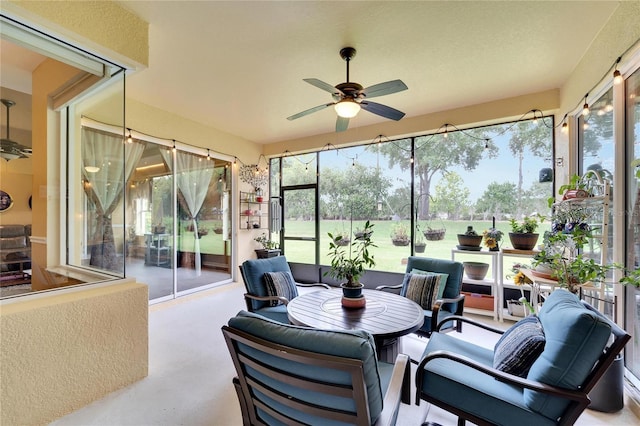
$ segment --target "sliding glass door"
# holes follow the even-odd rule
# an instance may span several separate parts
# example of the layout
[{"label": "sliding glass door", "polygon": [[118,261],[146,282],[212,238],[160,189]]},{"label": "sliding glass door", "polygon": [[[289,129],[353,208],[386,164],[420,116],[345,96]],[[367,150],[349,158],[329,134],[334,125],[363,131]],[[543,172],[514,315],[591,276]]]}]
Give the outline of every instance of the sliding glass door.
[{"label": "sliding glass door", "polygon": [[177,149],[161,144],[136,139],[134,132],[133,143],[143,143],[145,148],[127,185],[128,191],[126,204],[127,226],[126,274],[148,284],[150,300],[161,300],[197,290],[214,284],[231,280],[230,193],[230,183],[229,162],[197,153]]}]

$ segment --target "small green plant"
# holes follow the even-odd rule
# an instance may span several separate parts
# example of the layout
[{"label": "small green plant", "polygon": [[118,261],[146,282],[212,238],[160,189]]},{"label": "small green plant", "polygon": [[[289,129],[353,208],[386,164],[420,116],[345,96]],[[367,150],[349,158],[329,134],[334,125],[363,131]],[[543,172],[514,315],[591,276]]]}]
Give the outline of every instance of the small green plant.
[{"label": "small green plant", "polygon": [[260,244],[261,244],[262,248],[266,250],[269,250],[278,249],[279,245],[278,243],[269,239],[265,233],[264,233],[258,237],[254,238],[254,240]]},{"label": "small green plant", "polygon": [[510,223],[511,227],[513,233],[535,233],[540,223],[544,221],[545,217],[539,214],[534,215],[536,216],[525,216],[522,221],[518,221],[513,218],[510,219]]},{"label": "small green plant", "polygon": [[467,230],[465,231],[464,235],[469,236],[478,236],[478,234],[473,228],[473,226],[467,226]]},{"label": "small green plant", "polygon": [[338,279],[346,279],[345,287],[360,287],[359,279],[365,271],[365,267],[371,267],[375,266],[374,256],[369,253],[369,247],[377,247],[371,239],[374,225],[367,221],[364,226],[363,231],[363,237],[346,246],[340,245],[336,243],[336,234],[328,233],[330,239],[328,256],[331,260],[331,269],[324,274]]}]

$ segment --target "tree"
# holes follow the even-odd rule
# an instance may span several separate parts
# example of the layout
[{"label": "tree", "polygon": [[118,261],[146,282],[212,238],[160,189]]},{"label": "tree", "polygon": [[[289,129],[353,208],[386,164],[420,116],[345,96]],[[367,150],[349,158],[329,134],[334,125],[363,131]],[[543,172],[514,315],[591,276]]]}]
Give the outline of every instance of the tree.
[{"label": "tree", "polygon": [[514,194],[517,189],[516,184],[509,182],[501,183],[493,182],[488,185],[486,190],[476,204],[476,210],[485,214],[485,218],[490,215],[500,218],[504,214],[514,214],[517,208],[516,201]]},{"label": "tree", "polygon": [[321,208],[322,217],[334,217],[341,215],[357,220],[365,220],[378,217],[377,203],[386,197],[391,184],[389,178],[382,175],[378,169],[359,164],[356,164],[347,168],[337,169],[327,167],[322,169],[320,182]]},{"label": "tree", "polygon": [[[453,166],[460,166],[467,170],[472,170],[476,168],[482,158],[487,156],[491,158],[497,156],[497,147],[490,141],[484,142],[487,138],[485,129],[472,129],[463,132],[448,132],[446,137],[442,134],[419,137],[415,138],[414,168],[415,178],[419,183],[415,193],[423,195],[419,198],[418,215],[419,219],[424,219],[428,217],[430,204],[430,190],[432,179],[436,173],[446,171]],[[406,140],[377,144],[376,146],[388,160],[390,167],[397,165],[403,170],[409,170],[411,166],[410,140]]]},{"label": "tree", "polygon": [[516,209],[515,214],[519,217],[522,212],[521,208],[523,204],[523,164],[526,150],[530,151],[533,155],[543,158],[551,156],[551,151],[552,139],[550,130],[545,126],[534,124],[533,121],[525,121],[516,123],[512,128],[511,135],[509,142],[509,149],[518,161],[518,181],[516,190],[514,194],[516,199]]},{"label": "tree", "polygon": [[439,213],[442,212],[446,213],[449,219],[458,219],[462,209],[469,205],[470,190],[464,186],[464,183],[460,175],[454,172],[450,172],[445,174],[443,178],[438,183],[435,188],[434,207],[435,212]]}]

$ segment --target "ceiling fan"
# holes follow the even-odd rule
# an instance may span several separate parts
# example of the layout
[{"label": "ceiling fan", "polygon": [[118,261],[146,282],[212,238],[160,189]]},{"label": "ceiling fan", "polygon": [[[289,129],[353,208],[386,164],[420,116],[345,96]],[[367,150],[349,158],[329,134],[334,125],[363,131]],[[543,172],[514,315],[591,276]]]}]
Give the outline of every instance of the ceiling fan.
[{"label": "ceiling fan", "polygon": [[306,110],[288,117],[287,120],[294,120],[334,105],[337,114],[336,129],[337,133],[348,129],[349,119],[355,117],[361,109],[383,117],[397,121],[404,117],[405,113],[385,105],[368,101],[369,98],[391,94],[409,89],[401,80],[394,80],[381,83],[365,88],[360,84],[349,81],[349,64],[357,52],[354,47],[345,47],[340,50],[340,55],[346,62],[346,82],[333,86],[315,78],[303,79],[308,83],[332,94],[334,102],[323,104]]},{"label": "ceiling fan", "polygon": [[7,99],[0,99],[0,101],[6,108],[7,123],[6,134],[6,138],[2,138],[0,141],[0,157],[8,161],[20,158],[28,158],[31,154],[31,148],[23,145],[10,139],[10,108],[16,105],[14,101]]}]

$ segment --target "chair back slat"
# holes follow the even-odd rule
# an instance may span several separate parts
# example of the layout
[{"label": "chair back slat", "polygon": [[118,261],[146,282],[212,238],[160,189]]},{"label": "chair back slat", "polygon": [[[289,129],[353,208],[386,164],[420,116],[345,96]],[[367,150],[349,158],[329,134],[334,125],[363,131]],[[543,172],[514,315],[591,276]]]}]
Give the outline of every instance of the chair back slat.
[{"label": "chair back slat", "polygon": [[[367,425],[371,424],[363,366],[362,360],[306,351],[275,343],[237,329],[223,325],[222,330],[238,375],[243,401],[246,405],[250,424],[269,424],[268,416],[287,424],[305,424],[311,422],[334,421],[348,424]],[[351,402],[338,409],[334,404],[339,398]],[[319,371],[326,372],[321,378],[315,377]],[[308,377],[304,376],[307,371],[312,371]],[[288,365],[287,370],[278,366]]]}]

